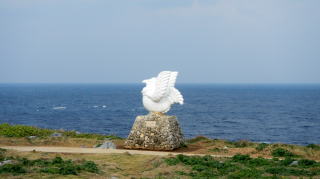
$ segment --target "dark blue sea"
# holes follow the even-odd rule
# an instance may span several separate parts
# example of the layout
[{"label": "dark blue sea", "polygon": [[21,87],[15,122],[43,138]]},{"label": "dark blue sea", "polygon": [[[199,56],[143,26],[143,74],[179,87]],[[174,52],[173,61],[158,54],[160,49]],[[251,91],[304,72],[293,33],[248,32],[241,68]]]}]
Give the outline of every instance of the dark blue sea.
[{"label": "dark blue sea", "polygon": [[[184,85],[176,85],[185,98],[185,105],[174,105],[169,113],[177,116],[186,139],[201,135],[213,138],[233,140],[238,140],[242,139],[251,141],[277,143],[277,142],[306,145],[312,143],[320,144],[320,85],[204,85]],[[137,115],[148,114],[141,104],[141,90],[144,85],[132,84],[0,84],[0,123],[21,124],[56,129],[76,130],[82,132],[108,134],[113,134],[123,137],[127,136]]]}]

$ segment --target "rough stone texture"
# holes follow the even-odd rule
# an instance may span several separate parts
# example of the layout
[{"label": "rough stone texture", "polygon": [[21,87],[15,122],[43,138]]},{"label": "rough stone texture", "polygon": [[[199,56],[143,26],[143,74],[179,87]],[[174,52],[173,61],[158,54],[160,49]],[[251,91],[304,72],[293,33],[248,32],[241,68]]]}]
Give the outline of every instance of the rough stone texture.
[{"label": "rough stone texture", "polygon": [[114,143],[110,141],[105,141],[104,143],[97,147],[96,148],[111,149],[116,149],[116,147]]},{"label": "rough stone texture", "polygon": [[124,147],[128,149],[136,149],[159,150],[172,150],[178,148],[182,145],[184,141],[183,139],[183,135],[179,126],[179,124],[175,116],[168,116],[163,114],[153,113],[149,113],[148,115],[142,116],[137,116],[130,133],[125,143]]}]

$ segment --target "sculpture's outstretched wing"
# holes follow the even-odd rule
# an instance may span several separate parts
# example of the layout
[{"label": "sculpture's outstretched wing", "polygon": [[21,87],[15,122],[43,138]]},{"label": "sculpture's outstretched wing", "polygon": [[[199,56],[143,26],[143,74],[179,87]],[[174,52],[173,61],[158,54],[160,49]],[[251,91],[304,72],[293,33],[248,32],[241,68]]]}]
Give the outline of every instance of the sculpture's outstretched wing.
[{"label": "sculpture's outstretched wing", "polygon": [[182,105],[184,102],[183,96],[181,94],[177,89],[173,87],[173,88],[170,89],[169,99],[171,103],[171,104],[178,103]]},{"label": "sculpture's outstretched wing", "polygon": [[170,77],[168,87],[170,88],[175,86],[173,85],[175,85],[178,73],[179,72],[171,72],[171,76]]},{"label": "sculpture's outstretched wing", "polygon": [[178,73],[179,72],[163,71],[161,72],[160,72],[157,78],[155,86],[155,90],[152,96],[152,99],[157,102],[161,100],[161,98],[162,98],[169,95],[170,89],[172,87],[174,87]]}]

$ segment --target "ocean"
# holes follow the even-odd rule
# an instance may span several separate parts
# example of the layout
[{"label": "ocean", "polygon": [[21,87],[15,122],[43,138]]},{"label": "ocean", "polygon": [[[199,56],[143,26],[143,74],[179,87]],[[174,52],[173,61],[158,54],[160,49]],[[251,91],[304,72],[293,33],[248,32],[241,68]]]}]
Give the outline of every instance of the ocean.
[{"label": "ocean", "polygon": [[[168,114],[177,116],[186,139],[198,136],[206,136],[211,138],[233,140],[248,140],[257,142],[298,144],[303,145],[314,143],[320,144],[320,85],[250,85],[241,84],[235,85],[227,84],[178,84],[177,87],[183,95],[185,100],[185,105],[174,104]],[[21,124],[47,128],[73,130],[89,133],[112,134],[126,138],[129,133],[132,125],[137,115],[144,115],[148,113],[142,106],[141,93],[144,84],[0,84],[0,123]]]}]

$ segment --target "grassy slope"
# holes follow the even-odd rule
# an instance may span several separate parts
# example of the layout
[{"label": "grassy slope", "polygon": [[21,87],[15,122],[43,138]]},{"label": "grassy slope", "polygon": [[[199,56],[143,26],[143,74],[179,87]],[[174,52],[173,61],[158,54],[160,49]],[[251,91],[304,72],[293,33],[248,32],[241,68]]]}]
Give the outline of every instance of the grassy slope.
[{"label": "grassy slope", "polygon": [[232,156],[236,154],[247,154],[253,157],[257,157],[272,158],[272,151],[277,148],[282,148],[287,150],[303,158],[320,161],[320,145],[312,145],[304,146],[285,144],[263,144],[246,141],[239,141],[233,142],[224,140],[214,139],[210,139],[203,137],[197,137],[187,141],[188,147],[187,149],[181,149],[177,151],[190,151],[190,153],[213,154],[223,155],[227,155]]},{"label": "grassy slope", "polygon": [[[60,156],[64,159],[71,159],[76,161],[82,159],[94,161],[99,167],[101,171],[99,174],[82,172],[77,175],[68,175],[46,174],[34,172],[23,174],[23,178],[29,177],[30,178],[82,178],[103,177],[118,176],[122,178],[129,178],[134,177],[138,178],[143,177],[153,178],[155,177],[172,178],[176,177],[183,178],[190,178],[190,175],[180,175],[181,173],[189,174],[195,171],[193,169],[194,166],[181,162],[174,165],[169,165],[164,158],[173,158],[169,156],[164,157],[141,155],[119,154],[58,154],[34,152],[21,152],[7,151],[6,155],[11,156],[16,156],[25,157],[29,159],[52,158]],[[253,157],[273,158],[272,152],[280,148],[288,152],[294,154],[295,160],[307,159],[320,161],[320,149],[319,145],[311,145],[308,147],[295,145],[279,144],[261,144],[244,141],[233,142],[221,140],[213,140],[202,137],[197,137],[186,142],[187,146],[173,152],[199,153],[204,154],[214,154],[232,156],[236,154],[247,154]],[[112,137],[94,134],[83,134],[79,135],[74,132],[66,131],[61,131],[64,137],[48,137],[56,130],[51,130],[47,133],[38,129],[21,126],[18,129],[24,132],[19,131],[17,136],[11,137],[4,135],[9,134],[11,135],[16,133],[17,128],[9,125],[0,125],[0,146],[11,145],[55,146],[66,146],[91,147],[103,142],[103,138],[108,138],[115,142],[118,148],[122,147],[124,140],[113,136]],[[9,178],[21,178],[21,175],[15,176],[11,174],[0,174],[0,178],[4,177]],[[279,156],[276,158],[283,159],[288,154],[282,151],[278,151]],[[29,139],[30,133],[38,137],[33,139]],[[230,159],[222,158],[218,158],[214,160],[224,161]],[[254,169],[261,169],[262,166],[254,166]],[[241,163],[241,166],[245,167],[247,166]],[[240,170],[234,172],[243,172],[244,171]],[[316,166],[314,170],[320,169]],[[180,174],[175,173],[179,170]],[[253,172],[245,170],[244,172]]]}]

